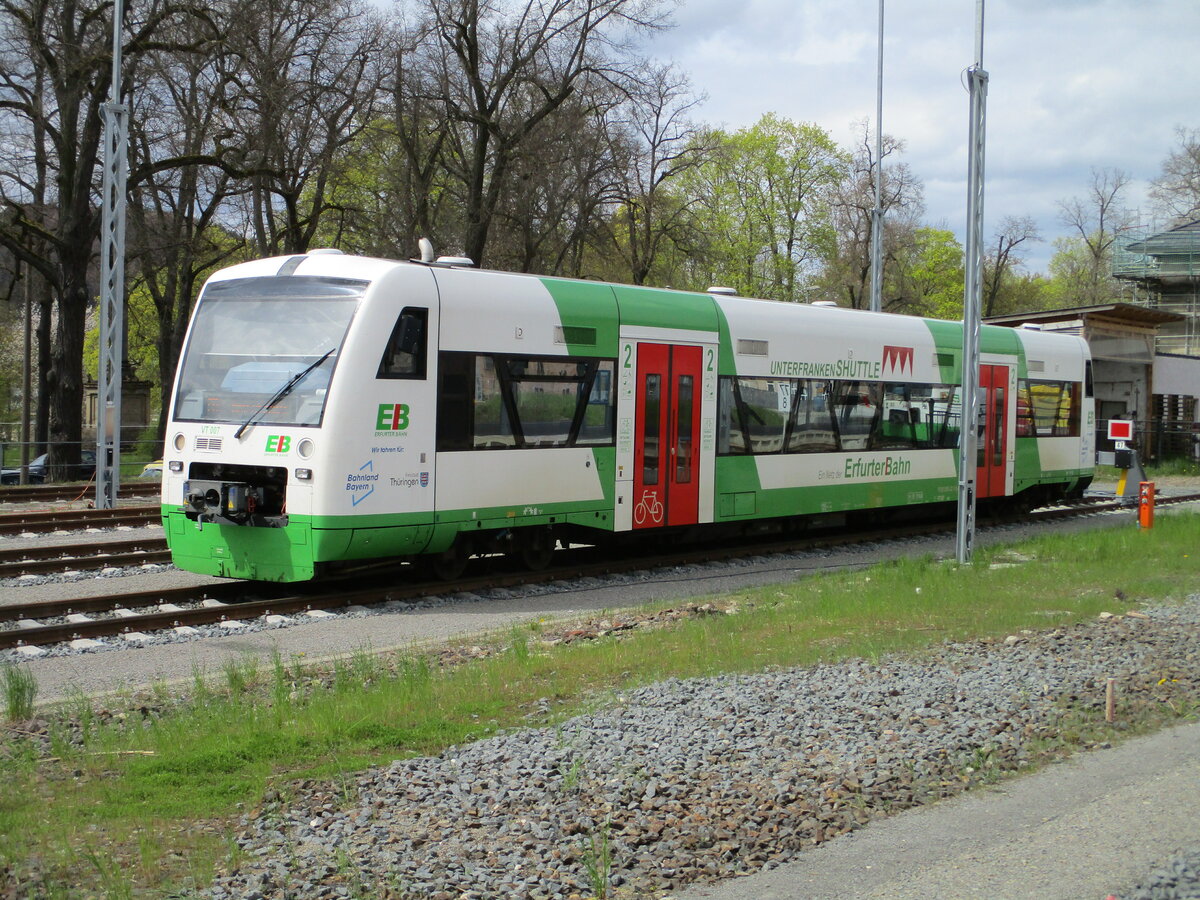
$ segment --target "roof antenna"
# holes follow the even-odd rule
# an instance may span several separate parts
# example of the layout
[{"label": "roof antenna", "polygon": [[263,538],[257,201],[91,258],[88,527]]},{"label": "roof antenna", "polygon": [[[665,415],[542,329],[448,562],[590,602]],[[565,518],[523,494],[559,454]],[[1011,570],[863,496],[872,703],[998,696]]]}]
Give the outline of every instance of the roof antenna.
[{"label": "roof antenna", "polygon": [[420,259],[422,263],[430,264],[434,262],[436,258],[433,245],[428,238],[420,237],[418,243],[421,255]]}]

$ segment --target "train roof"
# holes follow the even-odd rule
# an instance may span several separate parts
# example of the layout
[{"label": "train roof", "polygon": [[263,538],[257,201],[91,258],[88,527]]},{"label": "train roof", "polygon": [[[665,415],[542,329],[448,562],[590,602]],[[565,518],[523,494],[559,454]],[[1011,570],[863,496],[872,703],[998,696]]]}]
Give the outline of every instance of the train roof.
[{"label": "train roof", "polygon": [[[686,298],[678,311],[691,310],[700,330],[716,330],[715,318],[694,313],[698,310],[719,309],[734,331],[758,330],[767,335],[781,323],[780,315],[802,317],[807,327],[841,333],[852,326],[855,332],[878,335],[888,333],[900,336],[929,328],[949,336],[951,329],[961,329],[961,322],[903,314],[855,309],[820,303],[797,303],[729,294],[725,288],[702,292],[475,268],[459,258],[446,258],[432,263],[420,260],[394,260],[347,254],[335,249],[316,249],[306,253],[260,259],[234,265],[213,274],[210,280],[287,275],[300,275],[345,278],[374,282],[399,269],[421,269],[431,272],[437,280],[456,281],[481,277],[535,281],[550,288],[577,285],[582,296],[598,297],[597,288],[610,287],[621,309],[624,322],[626,307],[653,305],[663,310]],[[984,324],[985,343],[1014,347],[1017,342],[1027,348],[1064,348],[1066,339],[1087,346],[1083,338]]]}]

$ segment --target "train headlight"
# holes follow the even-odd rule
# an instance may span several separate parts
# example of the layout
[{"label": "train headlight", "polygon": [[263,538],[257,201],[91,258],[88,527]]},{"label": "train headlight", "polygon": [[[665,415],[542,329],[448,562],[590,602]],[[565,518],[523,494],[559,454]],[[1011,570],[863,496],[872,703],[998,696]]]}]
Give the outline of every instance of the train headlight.
[{"label": "train headlight", "polygon": [[183,462],[180,460],[170,460],[168,463],[169,470],[173,473],[180,473],[183,469]]},{"label": "train headlight", "polygon": [[298,443],[297,451],[300,457],[304,459],[307,459],[311,457],[315,449],[315,444],[310,438],[304,438]]},{"label": "train headlight", "polygon": [[183,451],[186,445],[186,438],[184,434],[178,432],[173,439],[173,445],[177,451]]},{"label": "train headlight", "polygon": [[294,473],[297,480],[308,481],[312,479],[312,470],[308,468],[295,468]]}]

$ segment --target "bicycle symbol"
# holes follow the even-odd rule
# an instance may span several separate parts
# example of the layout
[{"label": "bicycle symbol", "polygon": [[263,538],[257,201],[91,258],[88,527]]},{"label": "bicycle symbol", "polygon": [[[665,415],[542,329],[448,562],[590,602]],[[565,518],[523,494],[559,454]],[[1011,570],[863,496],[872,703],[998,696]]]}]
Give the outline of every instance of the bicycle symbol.
[{"label": "bicycle symbol", "polygon": [[635,507],[634,514],[634,523],[640,526],[646,522],[647,516],[655,524],[662,524],[664,507],[657,497],[657,491],[651,490],[645,490],[641,499]]}]

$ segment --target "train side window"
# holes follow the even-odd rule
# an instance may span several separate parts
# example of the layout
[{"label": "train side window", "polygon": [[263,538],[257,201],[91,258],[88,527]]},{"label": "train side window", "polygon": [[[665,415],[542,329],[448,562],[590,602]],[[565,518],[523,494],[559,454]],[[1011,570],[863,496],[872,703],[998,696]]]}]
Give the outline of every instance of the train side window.
[{"label": "train side window", "polygon": [[734,379],[729,376],[720,376],[718,384],[718,415],[717,454],[722,455],[745,453],[745,444],[735,397]]},{"label": "train side window", "polygon": [[1028,437],[1035,436],[1034,407],[1030,392],[1029,383],[1027,379],[1021,379],[1018,384],[1016,419],[1016,437]]},{"label": "train side window", "polygon": [[439,451],[471,449],[472,444],[475,361],[472,353],[443,352],[439,357],[438,376],[439,380],[437,408],[437,447]]},{"label": "train side window", "polygon": [[424,308],[406,307],[401,311],[384,351],[376,378],[401,379],[425,379],[426,372],[428,310]]},{"label": "train side window", "polygon": [[1085,392],[1084,396],[1090,398],[1094,397],[1093,364],[1091,360],[1085,361],[1085,380],[1084,382]]},{"label": "train side window", "polygon": [[473,408],[473,445],[474,449],[493,448],[513,449],[519,444],[513,424],[513,416],[511,412],[512,394],[511,384],[507,385],[507,398],[506,395],[505,375],[492,356],[477,356],[474,377]]},{"label": "train side window", "polygon": [[[599,360],[596,365],[590,388],[585,383],[580,385],[581,399],[587,399],[582,410],[576,412],[576,417],[580,419],[575,443],[579,446],[613,445],[615,437],[614,395],[612,390],[615,366],[613,360]],[[586,398],[581,395],[586,391]]]},{"label": "train side window", "polygon": [[883,385],[883,410],[877,430],[873,435],[871,445],[872,449],[914,449],[919,445],[918,427],[921,423],[922,413],[921,407],[913,402],[913,392],[910,385],[905,383],[892,383]]},{"label": "train side window", "polygon": [[835,399],[838,429],[842,451],[866,450],[875,442],[882,410],[882,392],[880,383],[858,381],[835,382]]},{"label": "train side window", "polygon": [[722,377],[718,415],[722,429],[719,441],[719,452],[726,454],[756,454],[777,453],[782,452],[795,384],[792,380],[768,379],[745,377],[730,379]]},{"label": "train side window", "polygon": [[1082,384],[1074,382],[1065,382],[1063,387],[1064,391],[1062,401],[1066,409],[1060,409],[1059,428],[1056,433],[1060,433],[1064,436],[1079,437],[1081,430]]},{"label": "train side window", "polygon": [[818,380],[799,381],[792,400],[792,422],[787,441],[786,452],[836,452],[838,448],[837,434],[832,418],[832,408],[829,398],[830,383]]},{"label": "train side window", "polygon": [[644,391],[645,401],[643,431],[643,467],[642,480],[644,485],[657,485],[659,481],[659,466],[661,427],[660,413],[661,409],[661,375],[654,373],[646,374]]},{"label": "train side window", "polygon": [[1084,386],[1079,382],[1031,381],[1028,383],[1036,433],[1040,437],[1076,437],[1080,435],[1081,421],[1081,393]]}]

